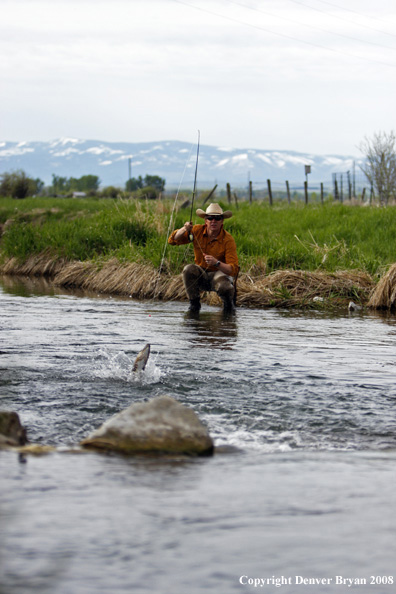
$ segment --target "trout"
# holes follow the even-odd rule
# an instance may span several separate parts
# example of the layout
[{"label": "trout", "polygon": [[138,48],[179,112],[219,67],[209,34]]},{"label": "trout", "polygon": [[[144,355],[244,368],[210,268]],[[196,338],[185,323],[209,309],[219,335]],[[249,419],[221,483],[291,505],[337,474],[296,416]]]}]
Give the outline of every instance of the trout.
[{"label": "trout", "polygon": [[133,372],[139,372],[144,370],[146,366],[150,353],[150,344],[146,344],[144,348],[140,351],[135,360],[133,366]]}]

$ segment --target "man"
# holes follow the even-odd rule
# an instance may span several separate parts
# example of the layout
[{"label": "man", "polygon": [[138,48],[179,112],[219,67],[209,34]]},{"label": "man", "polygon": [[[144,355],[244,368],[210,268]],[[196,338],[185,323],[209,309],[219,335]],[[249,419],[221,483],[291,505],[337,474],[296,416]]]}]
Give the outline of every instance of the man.
[{"label": "man", "polygon": [[193,241],[195,264],[186,265],[183,271],[183,281],[190,303],[189,312],[198,313],[200,309],[200,291],[216,291],[222,300],[225,312],[232,312],[234,308],[234,280],[238,273],[239,268],[235,240],[223,227],[223,220],[232,217],[232,211],[223,211],[219,204],[213,203],[208,206],[206,212],[198,208],[196,214],[200,217],[205,219],[205,224],[194,225],[190,222],[186,222],[182,228],[174,231],[168,239],[168,243],[172,245],[183,245]]}]

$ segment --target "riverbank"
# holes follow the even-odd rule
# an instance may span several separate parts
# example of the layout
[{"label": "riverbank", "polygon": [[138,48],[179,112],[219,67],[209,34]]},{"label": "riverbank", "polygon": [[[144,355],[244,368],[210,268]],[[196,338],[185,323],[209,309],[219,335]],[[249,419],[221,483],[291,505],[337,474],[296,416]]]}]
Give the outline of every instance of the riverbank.
[{"label": "riverbank", "polygon": [[[40,256],[32,256],[22,263],[13,258],[6,261],[0,268],[0,274],[5,275],[35,277],[45,277],[58,287],[75,288],[98,293],[132,297],[136,299],[146,299],[187,301],[181,274],[175,275],[160,272],[150,265],[138,263],[120,263],[115,258],[100,265],[93,262],[72,262],[50,258],[44,254]],[[237,282],[237,306],[250,308],[287,307],[310,308],[323,308],[346,307],[351,300],[361,305],[366,305],[375,285],[373,279],[365,273],[357,271],[339,271],[333,273],[284,270],[254,277],[249,274],[242,272]],[[220,305],[222,300],[214,293],[205,293],[201,300],[210,305]]]},{"label": "riverbank", "polygon": [[[181,226],[190,216],[189,209],[173,201],[158,201],[34,198],[18,201],[7,199],[0,200],[0,274],[48,278],[56,286],[73,287],[98,293],[130,296],[137,299],[186,300],[181,274],[184,265],[193,260],[192,246],[177,247],[167,246],[167,237],[173,229]],[[396,209],[390,207],[386,209],[329,203],[322,205],[281,204],[273,207],[257,202],[252,204],[244,203],[234,207],[234,216],[225,222],[225,227],[236,239],[241,270],[237,285],[237,305],[248,308],[285,307],[316,308],[346,307],[351,300],[362,306],[391,307],[395,300],[393,285],[386,287],[387,299],[370,299],[394,260],[393,248],[396,238]],[[203,295],[203,301],[212,305],[221,304],[216,294]]]}]

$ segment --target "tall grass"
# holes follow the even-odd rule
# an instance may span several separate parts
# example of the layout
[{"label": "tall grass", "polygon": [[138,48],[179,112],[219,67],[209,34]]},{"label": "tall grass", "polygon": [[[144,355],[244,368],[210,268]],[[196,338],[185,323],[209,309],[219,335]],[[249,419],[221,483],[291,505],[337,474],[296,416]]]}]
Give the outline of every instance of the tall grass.
[{"label": "tall grass", "polygon": [[[164,254],[163,270],[178,274],[186,262],[193,261],[192,246],[166,246],[173,201],[121,200],[34,198],[19,201],[2,198],[0,202],[0,222],[3,226],[0,250],[2,259],[16,258],[22,262],[31,256],[45,252],[51,257],[75,261],[106,261],[115,258],[121,262],[135,262],[150,263],[158,269]],[[359,269],[371,275],[380,275],[385,267],[396,261],[396,208],[361,207],[330,203],[306,206],[298,204],[271,207],[262,203],[241,203],[231,219],[225,221],[225,227],[235,237],[242,271],[252,275],[284,269],[333,272],[337,270]],[[176,214],[172,228],[179,228],[190,216],[189,209],[179,209]],[[203,222],[200,218],[194,217],[194,222]]]},{"label": "tall grass", "polygon": [[266,268],[268,273],[278,269],[313,270],[328,271],[359,269],[372,275],[380,275],[383,269],[396,260],[396,209],[391,207],[384,209],[337,204],[329,202],[322,205],[287,204],[272,207],[258,203],[241,205],[239,209],[234,211],[234,217],[225,222],[225,228],[232,233],[236,241],[243,268],[255,267],[259,263]]}]

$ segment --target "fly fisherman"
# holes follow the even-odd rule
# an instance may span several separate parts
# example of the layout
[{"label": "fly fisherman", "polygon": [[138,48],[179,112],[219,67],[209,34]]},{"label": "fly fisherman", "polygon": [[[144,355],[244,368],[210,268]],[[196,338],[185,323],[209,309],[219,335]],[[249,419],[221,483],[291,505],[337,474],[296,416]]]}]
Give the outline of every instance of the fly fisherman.
[{"label": "fly fisherman", "polygon": [[223,301],[224,312],[232,312],[234,308],[234,282],[239,270],[235,239],[223,227],[223,220],[232,217],[232,211],[223,211],[219,204],[213,203],[208,206],[206,212],[198,208],[196,214],[205,220],[205,224],[194,225],[190,222],[186,222],[182,228],[174,231],[168,239],[168,243],[172,245],[184,245],[193,242],[195,260],[195,264],[188,264],[183,271],[183,281],[190,303],[189,312],[194,313],[199,312],[201,306],[200,301],[200,291],[216,291]]}]

